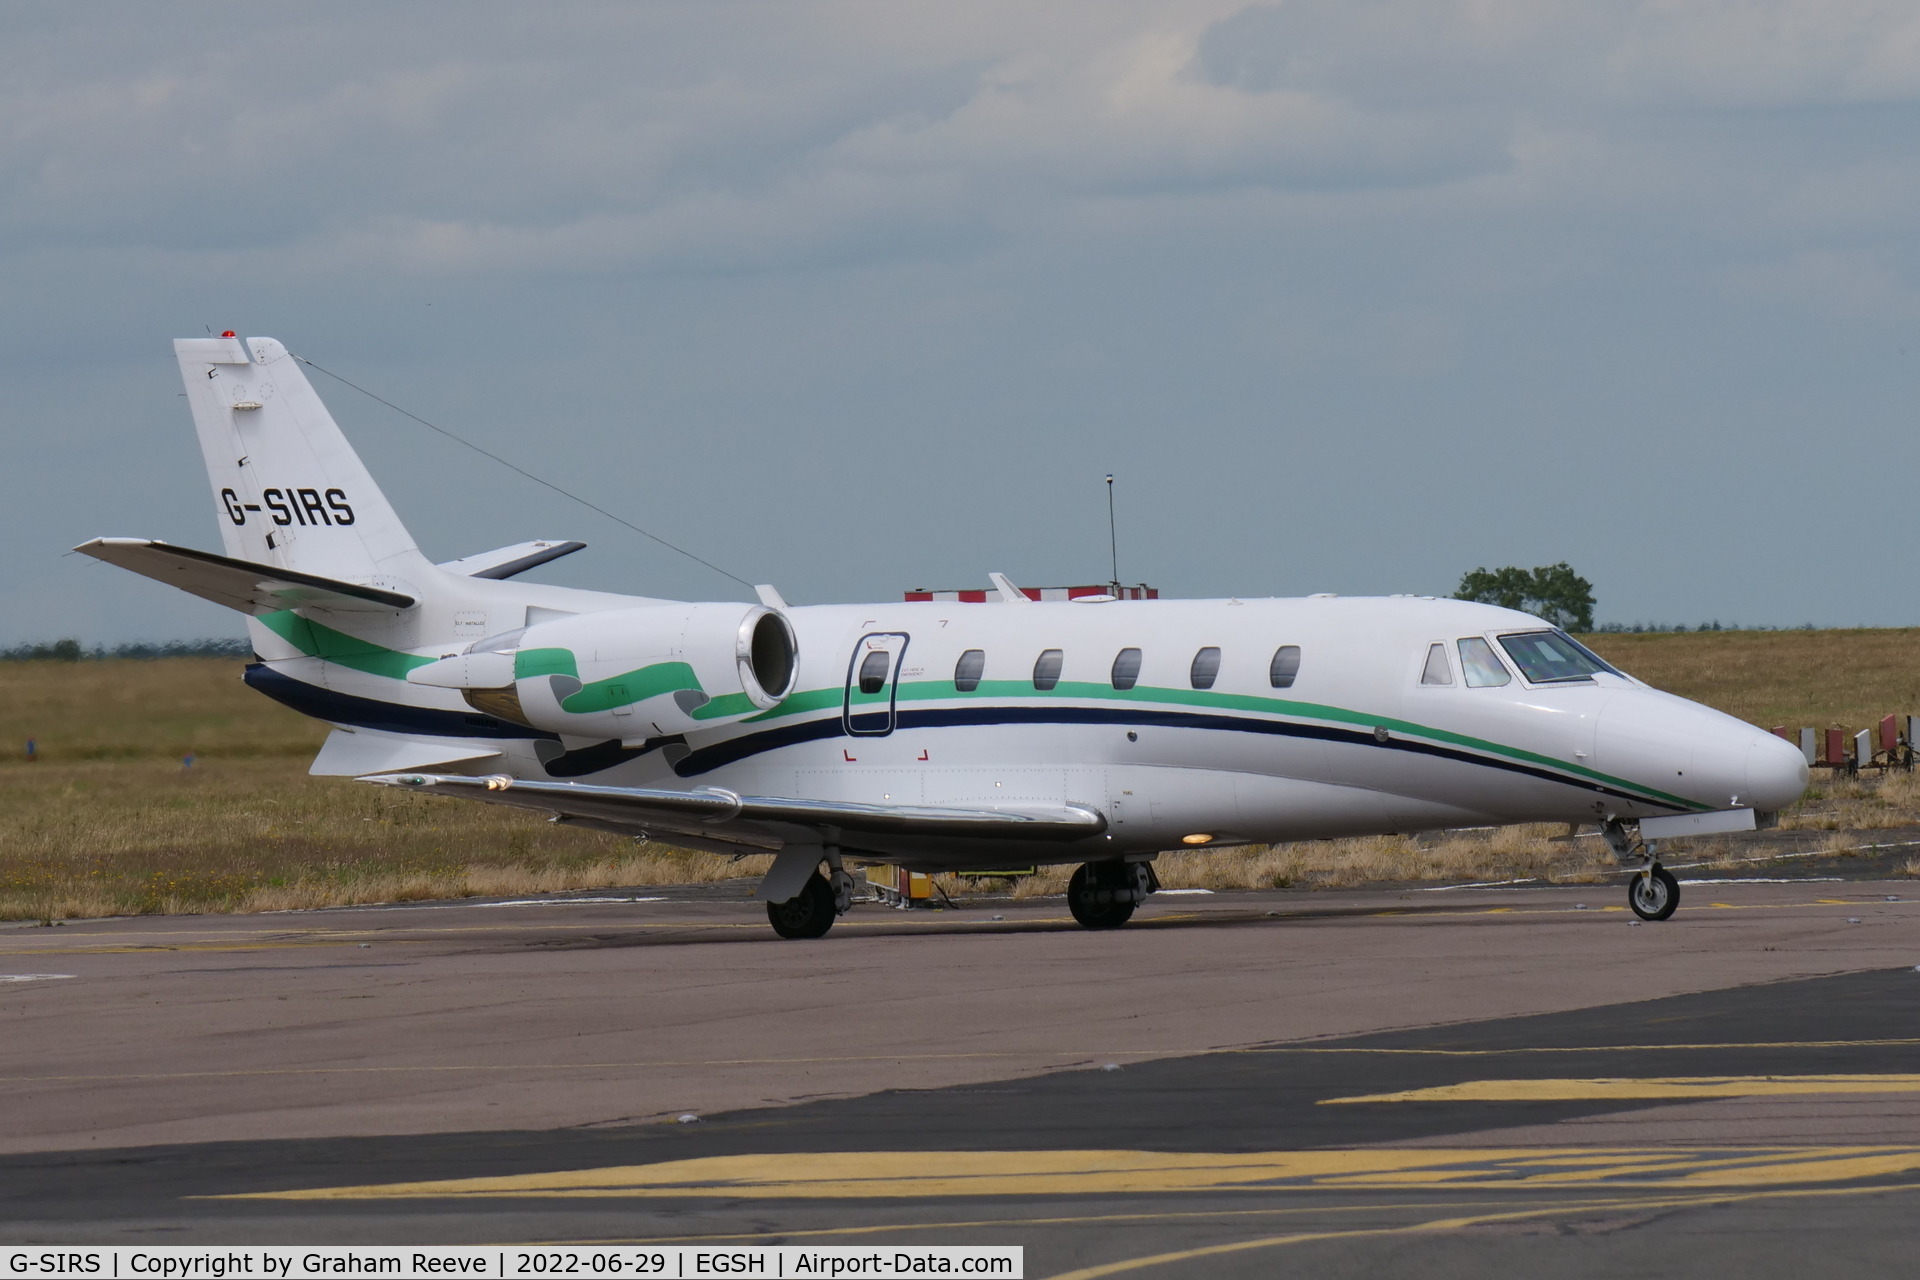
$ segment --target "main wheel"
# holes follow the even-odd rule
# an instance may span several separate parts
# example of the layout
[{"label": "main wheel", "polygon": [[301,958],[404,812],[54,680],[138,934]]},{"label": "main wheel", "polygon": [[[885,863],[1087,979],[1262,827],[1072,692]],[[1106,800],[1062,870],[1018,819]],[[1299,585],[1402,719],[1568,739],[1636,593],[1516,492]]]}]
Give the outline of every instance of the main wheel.
[{"label": "main wheel", "polygon": [[1677,908],[1680,900],[1680,886],[1676,878],[1665,868],[1656,865],[1649,874],[1635,874],[1629,885],[1629,904],[1634,913],[1643,920],[1660,921],[1669,918]]},{"label": "main wheel", "polygon": [[1116,863],[1082,864],[1071,877],[1067,893],[1068,907],[1076,922],[1090,929],[1112,929],[1126,924],[1135,910],[1131,889],[1123,883],[1124,864]]},{"label": "main wheel", "polygon": [[835,895],[829,882],[816,871],[808,879],[799,894],[785,902],[767,902],[768,918],[775,932],[783,939],[821,938],[830,930],[836,917]]}]

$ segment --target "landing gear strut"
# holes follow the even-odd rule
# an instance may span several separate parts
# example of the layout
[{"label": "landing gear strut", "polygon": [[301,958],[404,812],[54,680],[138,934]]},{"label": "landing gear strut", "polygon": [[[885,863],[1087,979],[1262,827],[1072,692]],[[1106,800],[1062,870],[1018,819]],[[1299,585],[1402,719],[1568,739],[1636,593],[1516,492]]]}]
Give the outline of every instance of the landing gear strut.
[{"label": "landing gear strut", "polygon": [[1602,833],[1618,859],[1624,863],[1638,858],[1641,864],[1628,884],[1628,906],[1641,920],[1662,922],[1672,916],[1679,905],[1681,894],[1678,880],[1659,863],[1655,844],[1627,831],[1625,824],[1616,818],[1610,818],[1603,825]]},{"label": "landing gear strut", "polygon": [[1069,908],[1076,922],[1090,929],[1112,929],[1126,924],[1137,907],[1159,886],[1150,864],[1103,861],[1081,865],[1074,873],[1069,883],[1067,894]]}]

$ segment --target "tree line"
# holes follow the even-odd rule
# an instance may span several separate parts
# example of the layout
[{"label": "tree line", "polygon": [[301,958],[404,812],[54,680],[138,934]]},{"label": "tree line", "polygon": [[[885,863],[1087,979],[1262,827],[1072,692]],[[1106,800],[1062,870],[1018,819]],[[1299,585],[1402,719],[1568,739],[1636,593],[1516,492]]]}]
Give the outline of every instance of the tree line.
[{"label": "tree line", "polygon": [[0,651],[0,661],[57,661],[72,662],[121,658],[148,659],[179,657],[249,657],[252,653],[251,643],[245,639],[201,638],[190,640],[121,643],[111,646],[95,645],[90,648],[77,639],[69,637],[49,642],[23,643]]}]

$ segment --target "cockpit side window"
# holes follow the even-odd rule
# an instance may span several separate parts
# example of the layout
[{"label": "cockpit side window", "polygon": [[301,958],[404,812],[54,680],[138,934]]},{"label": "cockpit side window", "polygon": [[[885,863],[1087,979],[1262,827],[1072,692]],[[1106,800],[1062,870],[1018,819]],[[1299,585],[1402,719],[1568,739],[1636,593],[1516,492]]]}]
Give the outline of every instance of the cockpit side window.
[{"label": "cockpit side window", "polygon": [[1457,643],[1466,685],[1470,687],[1496,687],[1510,684],[1511,676],[1490,645],[1483,637],[1462,637]]},{"label": "cockpit side window", "polygon": [[1451,667],[1447,659],[1446,646],[1440,643],[1434,643],[1429,648],[1420,683],[1426,686],[1451,686],[1454,682]]},{"label": "cockpit side window", "polygon": [[1534,684],[1586,682],[1597,672],[1619,673],[1600,658],[1561,631],[1551,630],[1499,636],[1500,646],[1514,662],[1526,680]]}]

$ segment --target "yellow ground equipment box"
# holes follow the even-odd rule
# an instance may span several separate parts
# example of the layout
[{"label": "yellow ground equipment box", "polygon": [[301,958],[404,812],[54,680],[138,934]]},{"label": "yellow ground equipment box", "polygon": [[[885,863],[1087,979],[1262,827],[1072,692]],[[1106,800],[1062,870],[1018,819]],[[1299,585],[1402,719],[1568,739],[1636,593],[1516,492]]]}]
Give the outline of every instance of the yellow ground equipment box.
[{"label": "yellow ground equipment box", "polygon": [[930,904],[933,892],[932,878],[923,873],[909,871],[890,865],[867,866],[864,873],[868,884],[880,901],[888,905],[903,908]]}]

